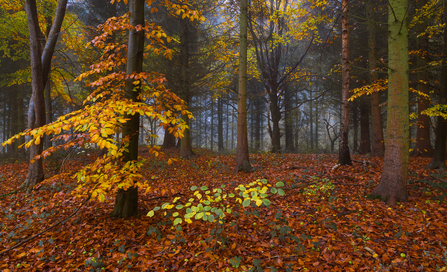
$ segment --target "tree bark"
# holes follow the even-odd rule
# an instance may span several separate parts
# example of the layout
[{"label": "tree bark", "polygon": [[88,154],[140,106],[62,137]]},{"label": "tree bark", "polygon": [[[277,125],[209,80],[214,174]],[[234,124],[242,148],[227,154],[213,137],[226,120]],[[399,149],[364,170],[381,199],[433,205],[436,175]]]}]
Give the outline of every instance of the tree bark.
[{"label": "tree bark", "polygon": [[[371,157],[383,157],[384,153],[384,145],[382,123],[381,111],[380,104],[380,96],[379,92],[375,92],[371,94],[371,106],[372,128],[372,142]],[[369,56],[370,84],[374,84],[377,79],[377,74],[376,70],[377,66],[376,47],[375,27],[372,22],[375,22],[374,9],[375,0],[368,0],[366,4],[366,13],[368,24],[367,23],[368,38],[368,42]]]},{"label": "tree bark", "polygon": [[[446,168],[445,158],[446,150],[447,124],[447,120],[442,117],[443,116],[438,116],[437,119],[436,136],[435,147],[432,161],[427,167],[427,169],[440,169],[445,170]],[[447,104],[447,65],[442,65],[441,77],[440,104]],[[447,56],[447,23],[444,28],[444,39],[443,52],[444,56]],[[444,23],[447,19],[447,9],[444,9]]]},{"label": "tree bark", "polygon": [[342,0],[343,11],[342,20],[342,104],[340,125],[339,146],[339,156],[338,163],[341,165],[351,165],[352,163],[350,157],[349,147],[348,143],[349,123],[349,82],[350,78],[349,61],[349,23],[348,19],[349,9],[349,0]]},{"label": "tree bark", "polygon": [[235,171],[251,171],[251,166],[249,160],[248,140],[247,129],[247,54],[247,0],[241,0],[240,5],[240,40],[239,63],[239,77],[238,100],[237,143],[237,150]]},{"label": "tree bark", "polygon": [[[51,65],[51,61],[64,17],[67,3],[67,0],[62,0],[58,1],[55,16],[49,34],[48,38],[42,51],[41,45],[42,33],[39,27],[36,0],[25,0],[25,6],[30,36],[31,69],[32,91],[32,96],[30,104],[29,117],[28,123],[30,130],[42,126],[46,124],[45,115],[44,87],[46,83]],[[44,175],[42,159],[30,163],[27,176],[21,187],[29,192],[33,187],[44,179]],[[37,145],[32,145],[30,149],[30,161],[36,156],[41,154],[43,150],[43,140]]]},{"label": "tree bark", "polygon": [[409,156],[409,88],[408,37],[407,16],[408,0],[389,0],[388,23],[388,31],[389,35],[388,42],[389,61],[388,66],[388,100],[386,142],[385,155],[383,164],[381,180],[378,186],[373,190],[372,195],[380,196],[381,199],[392,205],[399,201],[407,201],[408,197],[407,186],[407,180]]},{"label": "tree bark", "polygon": [[[129,31],[127,61],[127,75],[129,76],[134,73],[140,73],[142,69],[144,46],[144,30],[137,31],[133,28]],[[133,187],[126,190],[120,189],[117,194],[115,202],[114,210],[111,214],[112,217],[125,218],[130,217],[136,214],[138,210],[138,187]],[[136,113],[133,115],[126,115],[125,118],[130,118],[123,126],[123,139],[129,139],[128,152],[123,152],[123,159],[124,163],[138,160],[138,146],[140,118],[140,114]],[[134,27],[138,25],[144,26],[144,0],[129,0],[130,24]],[[126,98],[133,102],[140,102],[138,97],[141,92],[141,83],[135,85],[133,78],[128,77],[126,83],[125,94]]]},{"label": "tree bark", "polygon": [[164,132],[164,138],[163,142],[162,149],[167,149],[176,147],[175,136],[173,134],[169,133],[168,127],[167,127]]}]

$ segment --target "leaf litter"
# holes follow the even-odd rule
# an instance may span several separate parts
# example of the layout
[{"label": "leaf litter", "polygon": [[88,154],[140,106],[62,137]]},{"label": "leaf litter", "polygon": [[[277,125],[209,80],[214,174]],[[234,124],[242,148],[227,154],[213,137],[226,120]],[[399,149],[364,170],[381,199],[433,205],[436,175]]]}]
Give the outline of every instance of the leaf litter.
[{"label": "leaf litter", "polygon": [[[178,151],[170,149],[165,155],[178,159],[168,166],[167,157],[154,157],[142,151],[143,156],[148,158],[143,169],[144,178],[152,185],[149,193],[139,192],[139,215],[128,219],[113,219],[108,217],[114,206],[114,195],[107,195],[104,202],[90,200],[81,207],[82,200],[69,194],[76,185],[70,174],[84,165],[89,156],[71,159],[68,166],[56,170],[67,173],[63,179],[49,179],[28,195],[18,189],[27,172],[27,164],[19,163],[1,164],[0,169],[0,219],[0,252],[17,246],[0,256],[0,271],[244,271],[447,271],[447,239],[445,233],[446,224],[447,178],[444,172],[423,169],[431,160],[422,158],[410,158],[408,190],[410,201],[389,207],[379,200],[371,200],[366,197],[379,182],[383,159],[354,155],[353,166],[334,167],[338,158],[334,155],[316,154],[252,154],[250,158],[253,168],[251,173],[234,173],[235,155],[221,155],[205,150],[196,150],[200,155],[188,160],[179,159]],[[271,184],[283,183],[284,195],[272,194],[268,197],[269,207],[252,205],[245,207],[229,198],[222,201],[222,205],[231,210],[220,223],[199,219],[174,225],[173,212],[184,213],[184,209],[156,211],[151,218],[145,215],[155,207],[174,201],[181,207],[194,195],[191,187],[221,188],[223,184],[227,193],[235,193],[235,187],[265,178]],[[44,230],[48,230],[23,244],[18,244]],[[51,229],[47,229],[67,217],[66,221]],[[46,167],[51,170],[51,161],[47,160]]]}]

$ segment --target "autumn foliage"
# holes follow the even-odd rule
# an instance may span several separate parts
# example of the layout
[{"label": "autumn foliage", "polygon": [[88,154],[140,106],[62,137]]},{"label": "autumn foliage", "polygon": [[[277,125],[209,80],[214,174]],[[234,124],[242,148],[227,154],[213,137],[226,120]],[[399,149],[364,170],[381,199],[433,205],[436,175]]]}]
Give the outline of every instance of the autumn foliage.
[{"label": "autumn foliage", "polygon": [[[166,157],[151,155],[143,149],[145,160],[141,165],[142,180],[146,180],[153,189],[140,195],[140,216],[130,219],[111,219],[107,216],[113,208],[113,197],[106,196],[103,202],[96,200],[81,208],[80,212],[65,223],[0,256],[2,271],[29,271],[58,269],[89,271],[103,268],[107,271],[140,271],[149,267],[155,271],[208,271],[261,271],[299,271],[305,268],[309,271],[357,271],[362,270],[416,271],[420,269],[427,271],[443,270],[447,266],[445,236],[446,213],[445,194],[446,181],[442,172],[421,169],[420,165],[427,165],[428,159],[412,159],[410,166],[409,202],[390,207],[378,200],[370,200],[365,197],[377,184],[380,178],[381,159],[370,159],[353,155],[353,165],[331,170],[337,159],[334,155],[252,155],[250,159],[255,170],[251,173],[233,173],[234,156],[221,156],[202,150],[196,150],[201,156],[188,160],[179,160],[170,165],[166,163]],[[2,214],[0,251],[12,246],[70,215],[81,203],[72,193],[76,186],[76,179],[54,176],[29,195],[20,192],[1,196],[0,203]],[[224,193],[232,193],[238,185],[252,182],[261,177],[271,183],[284,182],[284,195],[275,194],[267,198],[272,202],[269,206],[253,204],[245,208],[229,198],[222,203],[232,209],[232,214],[226,216],[223,226],[202,219],[173,226],[172,213],[185,211],[173,208],[170,215],[157,211],[153,217],[146,216],[147,212],[177,198],[176,204],[186,204],[189,198],[195,198],[192,186],[205,186],[212,190],[225,185]],[[26,174],[26,165],[17,163],[1,165],[1,192],[12,192],[20,183],[19,179]],[[46,167],[55,173],[74,173],[94,156],[94,152],[88,155],[76,156],[66,162],[47,160]],[[179,157],[178,151],[168,151],[170,157]]]}]

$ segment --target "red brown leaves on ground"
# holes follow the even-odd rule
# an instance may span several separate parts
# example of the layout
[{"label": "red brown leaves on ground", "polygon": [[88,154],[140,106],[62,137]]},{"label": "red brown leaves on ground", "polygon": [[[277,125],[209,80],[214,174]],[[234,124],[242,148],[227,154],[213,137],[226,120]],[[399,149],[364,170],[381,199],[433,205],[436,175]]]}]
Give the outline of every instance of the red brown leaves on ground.
[{"label": "red brown leaves on ground", "polygon": [[[430,159],[410,158],[409,181],[409,201],[390,207],[379,201],[365,198],[379,182],[382,163],[382,159],[354,156],[354,165],[335,168],[337,158],[333,155],[299,154],[270,154],[250,155],[253,171],[249,173],[234,173],[235,155],[220,155],[198,149],[199,156],[186,160],[179,159],[171,165],[166,164],[166,158],[156,158],[142,153],[147,159],[143,172],[152,188],[148,194],[140,191],[139,216],[127,219],[115,219],[108,217],[114,206],[114,196],[108,196],[104,202],[89,201],[68,221],[15,248],[0,256],[0,271],[249,271],[447,271],[446,204],[447,198],[445,172],[424,169]],[[78,199],[69,194],[76,184],[69,176],[43,184],[29,195],[16,190],[26,176],[27,165],[18,163],[0,165],[0,241],[0,251],[6,250],[67,217],[81,205],[83,199]],[[258,179],[265,179],[271,184],[283,181],[285,196],[276,194],[269,197],[270,207],[253,205],[245,209],[230,198],[224,204],[232,208],[232,214],[226,215],[224,225],[198,220],[173,227],[172,219],[160,211],[153,217],[145,216],[149,210],[180,197],[179,203],[185,203],[193,194],[191,186],[219,188],[224,184],[227,194],[240,184],[247,184]],[[48,171],[73,173],[91,158],[86,157],[47,163]],[[175,150],[167,151],[168,156],[179,157]]]}]

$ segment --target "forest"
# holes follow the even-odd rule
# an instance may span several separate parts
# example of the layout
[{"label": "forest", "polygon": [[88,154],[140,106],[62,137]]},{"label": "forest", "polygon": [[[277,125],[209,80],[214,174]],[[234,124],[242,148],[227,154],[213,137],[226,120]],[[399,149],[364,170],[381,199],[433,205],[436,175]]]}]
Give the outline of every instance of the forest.
[{"label": "forest", "polygon": [[230,0],[0,0],[0,271],[420,271],[447,271],[447,174],[446,170],[447,132],[447,2],[443,0]]}]

